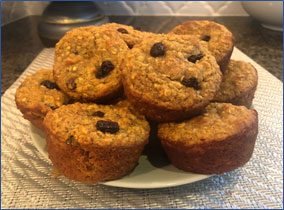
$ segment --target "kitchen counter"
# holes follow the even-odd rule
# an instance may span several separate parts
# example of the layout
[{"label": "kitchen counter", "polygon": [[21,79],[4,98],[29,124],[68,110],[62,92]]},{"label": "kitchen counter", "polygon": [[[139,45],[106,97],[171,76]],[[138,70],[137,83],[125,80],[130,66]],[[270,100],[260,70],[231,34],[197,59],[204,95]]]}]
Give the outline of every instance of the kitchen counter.
[{"label": "kitchen counter", "polygon": [[[283,32],[272,31],[261,27],[259,23],[249,17],[186,17],[164,16],[150,17],[152,16],[111,16],[109,21],[131,25],[139,30],[148,31],[159,33],[166,33],[179,24],[187,20],[200,19],[204,19],[213,20],[226,26],[231,30],[235,37],[235,46],[246,54],[283,82]],[[2,44],[1,53],[1,96],[22,73],[43,48],[47,47],[46,42],[43,42],[38,35],[37,26],[41,16],[30,16],[1,27],[1,40]]]}]

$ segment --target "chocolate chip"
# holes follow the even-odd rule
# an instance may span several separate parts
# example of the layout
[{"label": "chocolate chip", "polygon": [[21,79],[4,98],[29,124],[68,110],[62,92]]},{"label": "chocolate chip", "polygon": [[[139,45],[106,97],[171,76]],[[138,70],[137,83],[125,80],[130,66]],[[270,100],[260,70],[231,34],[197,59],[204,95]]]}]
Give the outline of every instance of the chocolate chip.
[{"label": "chocolate chip", "polygon": [[152,47],[150,51],[150,55],[153,57],[157,57],[165,55],[166,49],[165,45],[161,42],[157,42],[159,43],[155,43]]},{"label": "chocolate chip", "polygon": [[78,51],[74,51],[74,52],[75,55],[79,55],[79,52]]},{"label": "chocolate chip", "polygon": [[70,135],[66,141],[66,144],[69,145],[74,145],[75,143],[75,139],[73,135]]},{"label": "chocolate chip", "polygon": [[207,42],[212,38],[210,36],[206,35],[204,36],[203,36],[202,40]]},{"label": "chocolate chip", "polygon": [[77,86],[76,82],[74,81],[77,79],[73,78],[70,78],[72,79],[69,79],[66,83],[67,88],[71,90],[75,90]]},{"label": "chocolate chip", "polygon": [[93,113],[92,116],[104,117],[105,113],[100,111],[97,111]]},{"label": "chocolate chip", "polygon": [[109,121],[99,120],[98,122],[97,120],[96,126],[97,130],[99,130],[103,132],[104,133],[109,133],[113,134],[119,131],[119,124],[116,122]]},{"label": "chocolate chip", "polygon": [[191,55],[188,59],[188,61],[193,62],[191,63],[195,63],[198,59],[199,60],[203,58],[203,54],[198,54],[196,55]]},{"label": "chocolate chip", "polygon": [[104,77],[108,75],[115,67],[112,63],[113,62],[106,60],[108,61],[103,61],[99,69],[95,74],[96,78],[98,78],[99,79]]},{"label": "chocolate chip", "polygon": [[183,80],[181,82],[184,86],[189,87],[191,87],[195,89],[196,90],[200,90],[201,88],[198,81],[195,77],[190,77],[192,78],[183,78]]},{"label": "chocolate chip", "polygon": [[127,45],[129,49],[132,49],[134,45],[135,44],[133,44],[126,42]]},{"label": "chocolate chip", "polygon": [[45,80],[41,82],[40,85],[42,85],[49,89],[55,89],[60,90],[56,83],[52,82],[48,80]]},{"label": "chocolate chip", "polygon": [[128,34],[128,31],[126,29],[122,28],[118,28],[117,31],[124,34]]}]

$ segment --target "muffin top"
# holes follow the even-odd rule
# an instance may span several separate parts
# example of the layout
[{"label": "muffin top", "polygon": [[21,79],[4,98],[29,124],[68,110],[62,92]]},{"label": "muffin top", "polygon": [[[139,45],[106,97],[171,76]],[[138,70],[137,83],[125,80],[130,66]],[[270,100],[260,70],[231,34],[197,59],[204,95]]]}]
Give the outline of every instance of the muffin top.
[{"label": "muffin top", "polygon": [[158,125],[158,134],[159,138],[169,140],[174,144],[180,144],[184,145],[189,146],[206,143],[214,141],[222,141],[228,137],[240,134],[247,132],[253,123],[257,123],[257,112],[254,110],[250,110],[243,106],[236,106],[229,103],[210,103],[205,109],[203,114],[185,121],[178,123],[166,123]]},{"label": "muffin top", "polygon": [[182,36],[181,35],[156,35],[144,40],[127,53],[124,58],[121,65],[122,73],[123,85],[131,90],[132,94],[151,104],[174,110],[187,109],[193,105],[205,104],[214,97],[221,81],[221,73],[214,57],[209,53],[207,49],[202,47],[199,41],[195,37],[186,35]]},{"label": "muffin top", "polygon": [[114,92],[120,87],[122,86],[119,69],[120,61],[118,60],[118,56],[124,54],[128,49],[126,43],[119,37],[118,33],[108,29],[94,26],[89,26],[87,27],[81,27],[73,29],[66,34],[56,45],[55,51],[54,70],[54,78],[58,86],[67,94],[71,97],[76,100],[82,99],[88,101],[99,99]]},{"label": "muffin top", "polygon": [[137,30],[136,30],[131,26],[122,24],[114,23],[107,23],[100,26],[100,27],[112,30],[118,32],[119,36],[125,41],[129,49],[132,49],[134,45],[139,43],[140,42],[145,38],[148,36],[153,35],[152,33],[148,32],[144,32]]},{"label": "muffin top", "polygon": [[53,76],[53,71],[48,69],[40,69],[34,74],[29,76],[25,79],[17,90],[15,95],[15,99],[18,106],[20,106],[25,109],[38,111],[44,113],[45,113],[51,110],[54,110],[63,105],[68,103],[69,99],[59,88],[54,81]]},{"label": "muffin top", "polygon": [[44,120],[45,127],[48,133],[54,135],[59,140],[64,142],[68,145],[74,146],[79,145],[82,147],[109,147],[107,148],[116,147],[130,147],[147,143],[150,129],[148,122],[145,120],[144,116],[138,114],[129,109],[127,102],[119,103],[116,105],[107,105],[87,104],[77,103],[63,106],[57,109],[53,112],[47,114]]},{"label": "muffin top", "polygon": [[229,101],[244,94],[257,86],[258,81],[258,77],[256,69],[249,63],[243,61],[231,60],[230,60],[229,64],[223,75],[223,80],[221,83],[220,88],[216,95],[214,99],[214,101],[225,102],[225,101]]},{"label": "muffin top", "polygon": [[202,20],[195,20],[193,21],[189,21],[185,22],[182,24],[175,27],[170,33],[183,35],[182,34],[194,35],[198,37],[202,42],[205,46],[207,46],[209,50],[216,59],[218,63],[230,52],[232,51],[234,44],[234,38],[232,34],[226,27],[222,25],[212,21]]}]

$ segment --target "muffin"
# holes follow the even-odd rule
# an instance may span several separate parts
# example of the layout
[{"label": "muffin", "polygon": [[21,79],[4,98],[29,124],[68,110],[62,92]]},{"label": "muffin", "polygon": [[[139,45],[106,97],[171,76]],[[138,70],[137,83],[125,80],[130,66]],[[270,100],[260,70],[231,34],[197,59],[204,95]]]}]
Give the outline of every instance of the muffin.
[{"label": "muffin", "polygon": [[127,45],[129,49],[132,49],[134,45],[139,43],[148,36],[152,36],[155,34],[148,32],[144,32],[137,30],[136,30],[131,26],[122,24],[114,23],[107,23],[100,26],[101,27],[102,27],[118,32],[120,37],[124,40]]},{"label": "muffin", "polygon": [[53,79],[53,75],[52,70],[46,69],[40,69],[35,73],[27,77],[16,91],[15,98],[16,105],[23,115],[23,117],[31,122],[35,126],[42,130],[43,128],[43,120],[47,112],[54,110],[63,105],[69,103],[69,98],[60,90],[56,84]]},{"label": "muffin", "polygon": [[256,110],[250,110],[243,106],[237,106],[227,103],[212,103],[205,108],[204,113],[198,116],[183,122],[177,123],[168,123],[160,124],[158,128],[158,136],[164,149],[173,165],[182,170],[195,173],[208,174],[219,174],[231,171],[242,166],[249,161],[252,155],[258,132],[258,115]]},{"label": "muffin", "polygon": [[56,45],[55,49],[54,70],[54,78],[56,83],[59,87],[63,91],[73,99],[85,102],[93,101],[98,102],[107,102],[107,101],[117,97],[122,93],[122,86],[119,68],[120,62],[117,58],[129,50],[125,42],[119,37],[118,33],[108,29],[94,26],[89,26],[87,27],[81,27],[73,29],[66,34]]},{"label": "muffin", "polygon": [[148,139],[150,128],[148,123],[142,115],[138,115],[129,108],[127,103],[123,103],[119,102],[118,105],[107,105],[87,104],[77,103],[60,107],[53,112],[47,114],[44,120],[47,150],[50,159],[59,172],[61,174],[72,180],[87,183],[96,183],[107,180],[118,179],[131,172],[136,165],[145,145],[148,143]]},{"label": "muffin", "polygon": [[232,34],[226,27],[222,25],[212,21],[202,20],[195,20],[193,21],[187,21],[182,24],[175,27],[170,33],[173,34],[186,34],[193,35],[197,36],[208,49],[216,59],[217,62],[222,72],[227,66],[233,51],[234,43],[234,38]]},{"label": "muffin", "polygon": [[258,81],[258,77],[256,69],[254,68],[252,64],[242,61],[230,60],[229,64],[223,75],[223,80],[221,83],[220,88],[216,95],[214,99],[215,102],[226,102],[231,103],[235,105],[242,105],[248,108],[251,106],[257,86]]},{"label": "muffin", "polygon": [[204,108],[214,97],[220,85],[222,75],[214,57],[209,52],[206,48],[203,48],[195,37],[186,35],[183,36],[171,34],[173,35],[157,35],[144,40],[140,43],[134,46],[124,57],[121,64],[123,86],[125,95],[134,108],[151,120],[159,122],[182,120],[200,113]]}]

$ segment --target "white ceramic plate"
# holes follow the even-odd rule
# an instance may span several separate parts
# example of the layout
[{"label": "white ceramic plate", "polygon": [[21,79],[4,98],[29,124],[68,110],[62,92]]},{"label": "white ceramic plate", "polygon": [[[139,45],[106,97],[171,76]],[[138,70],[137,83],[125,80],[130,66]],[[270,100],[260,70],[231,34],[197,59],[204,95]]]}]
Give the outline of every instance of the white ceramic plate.
[{"label": "white ceramic plate", "polygon": [[[164,153],[161,149],[157,142],[152,145],[150,139],[150,144],[145,148],[146,154],[142,155],[139,160],[139,164],[135,168],[129,175],[123,177],[123,178],[111,181],[101,182],[100,184],[111,186],[129,188],[138,188],[142,189],[153,188],[160,188],[176,186],[191,183],[210,177],[209,175],[196,174],[185,172],[176,168],[169,163]],[[40,130],[32,125],[30,126],[32,140],[39,151],[44,157],[49,158],[45,147],[46,145],[44,133]]]}]

